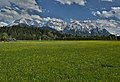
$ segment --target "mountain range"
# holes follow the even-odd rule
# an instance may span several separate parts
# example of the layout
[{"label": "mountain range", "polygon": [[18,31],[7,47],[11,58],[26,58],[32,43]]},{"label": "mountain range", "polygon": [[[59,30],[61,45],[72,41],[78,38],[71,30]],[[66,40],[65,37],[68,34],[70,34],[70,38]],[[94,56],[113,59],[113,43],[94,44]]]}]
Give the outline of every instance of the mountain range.
[{"label": "mountain range", "polygon": [[[88,36],[93,35],[91,36],[100,35],[107,35],[111,34],[116,35],[120,35],[118,28],[119,30],[119,23],[117,23],[113,20],[96,20],[98,21],[92,20],[94,21],[89,20],[81,21],[75,20],[71,20],[69,23],[64,21],[60,19],[52,18],[47,18],[39,19],[35,18],[37,19],[33,18],[35,19],[29,18],[21,18],[16,20],[15,20],[10,24],[8,24],[4,22],[0,22],[1,27],[2,26],[6,26],[21,25],[25,25],[38,27],[42,28],[43,27],[47,27],[53,29],[62,33],[77,35]],[[118,31],[118,33],[114,32],[116,33],[114,33],[113,29],[114,30]]]}]

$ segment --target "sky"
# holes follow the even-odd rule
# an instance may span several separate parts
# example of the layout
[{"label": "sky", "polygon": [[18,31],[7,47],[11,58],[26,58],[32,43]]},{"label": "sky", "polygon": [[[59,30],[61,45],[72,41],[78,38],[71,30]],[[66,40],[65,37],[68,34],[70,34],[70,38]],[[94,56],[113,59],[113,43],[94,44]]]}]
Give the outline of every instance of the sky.
[{"label": "sky", "polygon": [[0,22],[10,23],[14,20],[19,19],[24,17],[29,18],[35,19],[36,18],[40,19],[43,18],[47,18],[48,16],[48,19],[52,18],[61,19],[65,21],[76,20],[99,20],[97,19],[104,20],[111,20],[120,21],[120,0],[0,0]]},{"label": "sky", "polygon": [[89,20],[104,19],[109,19],[120,20],[120,0],[37,0],[37,1],[39,5],[42,9],[42,13],[40,13],[40,16],[43,17],[53,17],[62,19],[68,21],[72,19],[77,20],[84,20],[91,19]]}]

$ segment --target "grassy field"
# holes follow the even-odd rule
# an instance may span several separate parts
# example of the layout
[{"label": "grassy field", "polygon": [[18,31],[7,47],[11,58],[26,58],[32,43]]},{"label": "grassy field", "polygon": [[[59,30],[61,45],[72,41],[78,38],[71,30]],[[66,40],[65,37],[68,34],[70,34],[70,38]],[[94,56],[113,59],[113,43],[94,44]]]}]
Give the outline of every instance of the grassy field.
[{"label": "grassy field", "polygon": [[1,42],[0,45],[0,82],[120,82],[120,42],[114,41],[40,41],[42,42],[34,41],[21,41],[17,42]]}]

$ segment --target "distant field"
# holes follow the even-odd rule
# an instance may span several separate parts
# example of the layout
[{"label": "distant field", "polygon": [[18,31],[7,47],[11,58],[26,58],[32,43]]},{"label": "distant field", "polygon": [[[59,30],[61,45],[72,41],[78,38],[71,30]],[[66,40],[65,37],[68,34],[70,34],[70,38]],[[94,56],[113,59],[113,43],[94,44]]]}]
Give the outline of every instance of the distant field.
[{"label": "distant field", "polygon": [[120,82],[120,42],[116,41],[39,41],[21,41],[17,42],[1,42],[0,45],[0,82]]}]

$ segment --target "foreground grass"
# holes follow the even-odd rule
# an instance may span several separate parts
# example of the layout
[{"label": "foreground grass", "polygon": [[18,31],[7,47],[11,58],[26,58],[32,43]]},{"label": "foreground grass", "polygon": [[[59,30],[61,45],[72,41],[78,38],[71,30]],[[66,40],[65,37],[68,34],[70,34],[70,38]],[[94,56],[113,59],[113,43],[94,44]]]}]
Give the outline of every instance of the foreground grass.
[{"label": "foreground grass", "polygon": [[28,41],[21,42],[23,41],[19,42],[1,43],[0,44],[0,82],[119,82],[120,80],[120,42],[108,41],[47,41],[40,42]]}]

